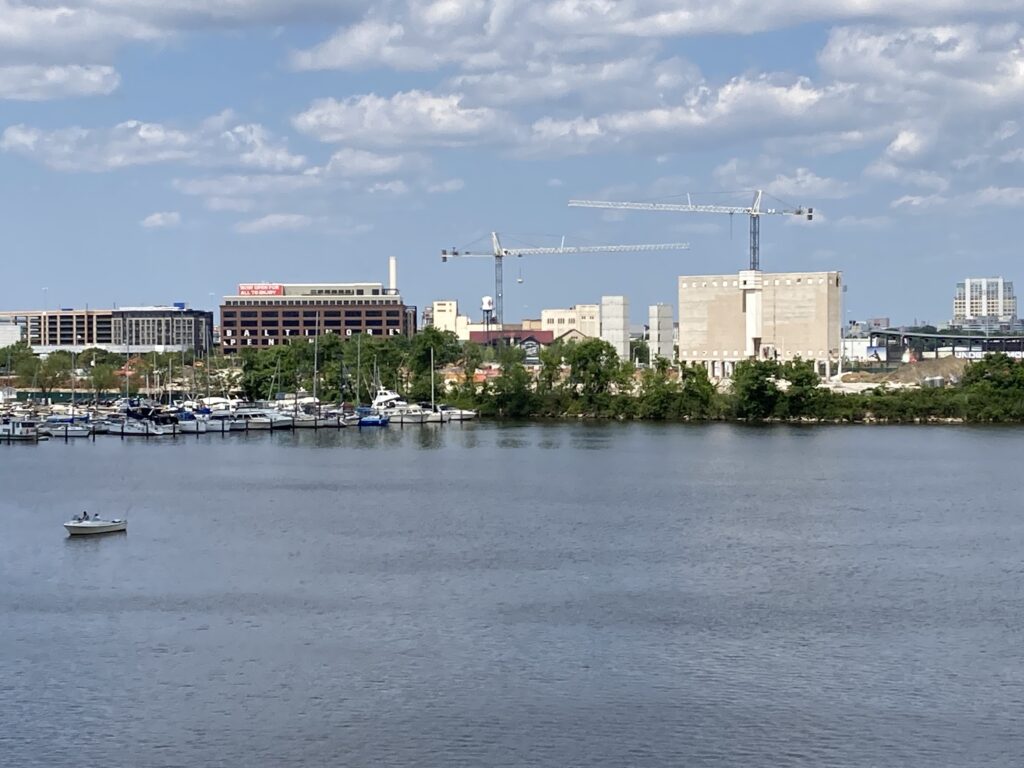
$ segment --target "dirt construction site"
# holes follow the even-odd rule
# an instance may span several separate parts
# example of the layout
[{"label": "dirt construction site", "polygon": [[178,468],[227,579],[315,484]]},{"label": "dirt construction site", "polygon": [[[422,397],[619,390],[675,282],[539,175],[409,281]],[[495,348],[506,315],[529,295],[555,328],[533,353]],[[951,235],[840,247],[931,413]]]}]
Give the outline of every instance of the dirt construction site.
[{"label": "dirt construction site", "polygon": [[916,387],[922,386],[925,379],[941,377],[946,384],[959,382],[969,361],[952,357],[906,363],[891,371],[876,373],[858,371],[845,373],[830,380],[827,385],[837,391],[856,392],[884,385],[891,388]]}]

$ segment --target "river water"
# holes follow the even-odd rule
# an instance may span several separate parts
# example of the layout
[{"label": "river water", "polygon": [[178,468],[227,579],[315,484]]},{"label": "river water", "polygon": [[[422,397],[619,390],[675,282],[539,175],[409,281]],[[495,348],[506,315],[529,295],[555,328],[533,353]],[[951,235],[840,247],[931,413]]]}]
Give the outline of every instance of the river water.
[{"label": "river water", "polygon": [[[1024,430],[957,427],[771,427],[483,423],[389,430],[208,436],[134,442],[115,439],[0,447],[0,761],[4,766],[922,766],[1020,766],[1024,757],[1024,538],[1020,468]],[[82,509],[129,516],[128,534],[69,540],[60,524]]]}]

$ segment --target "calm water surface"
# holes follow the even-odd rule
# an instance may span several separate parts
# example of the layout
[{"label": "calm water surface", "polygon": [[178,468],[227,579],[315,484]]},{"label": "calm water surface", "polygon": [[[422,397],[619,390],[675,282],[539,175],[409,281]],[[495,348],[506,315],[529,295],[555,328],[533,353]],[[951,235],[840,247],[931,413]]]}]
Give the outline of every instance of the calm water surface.
[{"label": "calm water surface", "polygon": [[[477,424],[451,427],[190,438],[0,447],[0,763],[6,766],[773,766],[1020,766],[1024,760],[1024,525],[1021,508],[1023,431],[961,428],[775,428]],[[68,540],[60,523],[83,509],[129,516],[130,533],[97,539]]]}]

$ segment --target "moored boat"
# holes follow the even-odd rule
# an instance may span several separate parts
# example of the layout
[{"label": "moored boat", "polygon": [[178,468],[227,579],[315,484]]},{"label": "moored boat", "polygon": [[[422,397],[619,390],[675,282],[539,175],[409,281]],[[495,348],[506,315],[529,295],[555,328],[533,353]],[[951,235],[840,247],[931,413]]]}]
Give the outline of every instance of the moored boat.
[{"label": "moored boat", "polygon": [[8,442],[12,441],[25,442],[37,442],[40,436],[37,428],[37,424],[34,420],[24,419],[4,418],[0,420],[0,442]]},{"label": "moored boat", "polygon": [[97,518],[82,520],[76,518],[63,524],[69,535],[91,535],[120,532],[126,532],[127,524],[127,520],[118,518],[110,520],[101,520]]}]

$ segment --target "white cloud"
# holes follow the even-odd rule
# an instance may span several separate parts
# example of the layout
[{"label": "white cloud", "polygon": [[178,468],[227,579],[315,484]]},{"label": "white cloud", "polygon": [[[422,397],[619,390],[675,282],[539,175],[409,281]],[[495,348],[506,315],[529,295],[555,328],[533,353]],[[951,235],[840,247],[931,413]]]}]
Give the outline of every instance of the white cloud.
[{"label": "white cloud", "polygon": [[0,149],[33,156],[52,168],[67,171],[104,171],[139,165],[145,165],[170,161],[189,161],[197,156],[198,148],[187,133],[158,124],[127,120],[106,131],[98,131],[77,127],[44,132],[24,125],[8,126],[0,140]]},{"label": "white cloud", "polygon": [[976,207],[1024,207],[1024,187],[1000,187],[990,186],[972,193],[969,197],[970,204]]},{"label": "white cloud", "polygon": [[294,174],[227,175],[189,179],[177,179],[172,182],[175,189],[185,194],[205,197],[227,199],[244,198],[250,196],[283,195],[318,186],[321,182],[316,176],[309,173]]},{"label": "white cloud", "polygon": [[207,209],[213,211],[249,212],[254,207],[254,203],[251,199],[223,197],[214,196],[208,198],[204,201]]},{"label": "white cloud", "polygon": [[937,194],[923,196],[915,195],[906,195],[893,200],[890,204],[890,208],[907,208],[915,210],[920,210],[927,209],[943,205],[948,202],[947,197]]},{"label": "white cloud", "polygon": [[848,215],[840,218],[835,222],[836,226],[846,228],[861,230],[879,230],[887,228],[893,223],[891,218],[884,216],[869,216],[865,217]]},{"label": "white cloud", "polygon": [[764,190],[774,197],[804,200],[809,199],[833,199],[846,197],[851,194],[851,185],[838,179],[821,177],[808,169],[800,167],[796,169],[793,175],[779,174],[764,186]]},{"label": "white cloud", "polygon": [[785,200],[789,203],[798,204],[819,199],[836,199],[849,196],[853,190],[849,183],[834,178],[822,177],[805,167],[798,167],[790,174],[777,171],[780,164],[779,159],[763,156],[752,162],[744,162],[737,158],[732,158],[714,169],[713,176],[720,187],[727,189],[763,189],[768,195]]},{"label": "white cloud", "polygon": [[144,218],[139,224],[145,228],[168,228],[178,226],[181,222],[181,216],[179,212],[175,211],[169,211],[165,212],[156,212]]},{"label": "white cloud", "polygon": [[24,65],[0,66],[0,99],[39,101],[72,97],[106,95],[116,90],[120,82],[120,77],[115,69],[109,66],[54,65],[50,66],[30,64]]},{"label": "white cloud", "polygon": [[332,37],[308,50],[293,52],[290,59],[292,67],[299,70],[356,69],[378,64],[385,64],[400,69],[432,69],[437,61],[427,50],[391,45],[401,42],[406,32],[401,24],[389,24],[371,20],[365,20],[350,27],[339,30]]},{"label": "white cloud", "polygon": [[73,127],[47,131],[24,125],[9,126],[0,137],[0,150],[28,155],[57,170],[98,172],[115,170],[135,166],[174,162],[203,166],[228,166],[253,167],[265,170],[296,170],[305,164],[305,158],[288,153],[285,142],[276,139],[261,125],[243,124],[224,129],[225,122],[233,117],[229,112],[205,120],[196,128],[184,128],[135,120],[126,121],[107,129]]},{"label": "white cloud", "polygon": [[872,163],[865,170],[865,175],[870,177],[942,192],[946,191],[950,185],[948,179],[932,171],[920,169],[902,167],[885,160],[880,160]]},{"label": "white cloud", "polygon": [[755,78],[737,77],[717,88],[702,84],[687,90],[676,105],[655,108],[614,112],[592,117],[579,116],[567,119],[546,117],[534,122],[532,129],[532,143],[536,149],[579,151],[610,147],[628,141],[646,141],[655,137],[670,139],[674,144],[682,140],[701,145],[719,144],[753,133],[762,138],[799,133],[814,133],[834,123],[851,118],[850,86],[840,83],[817,87],[807,77],[787,80],[765,75]]},{"label": "white cloud", "polygon": [[463,180],[458,178],[454,178],[435,184],[428,185],[426,190],[430,193],[453,193],[461,190],[464,186]]},{"label": "white cloud", "polygon": [[324,169],[328,174],[343,177],[358,177],[377,176],[393,174],[414,162],[410,157],[399,155],[386,155],[350,148],[345,148],[334,153]]},{"label": "white cloud", "polygon": [[885,150],[887,155],[895,159],[911,158],[920,154],[931,144],[930,140],[917,131],[911,130],[901,130]]},{"label": "white cloud", "polygon": [[378,182],[370,186],[367,191],[373,194],[382,193],[396,195],[401,195],[406,194],[409,190],[407,184],[399,179],[386,182]]},{"label": "white cloud", "polygon": [[331,98],[314,101],[310,108],[293,119],[294,126],[302,132],[327,142],[345,142],[387,146],[410,144],[448,146],[456,146],[486,141],[503,132],[501,113],[489,108],[463,106],[461,93],[437,95],[422,91],[399,92],[388,98],[373,94],[356,96],[340,101]]},{"label": "white cloud", "polygon": [[239,161],[244,165],[271,171],[289,171],[298,170],[306,165],[306,157],[291,154],[283,143],[276,140],[263,126],[256,124],[242,124],[224,131],[221,135],[222,140],[228,150],[237,153]]},{"label": "white cloud", "polygon": [[312,218],[305,215],[295,214],[272,213],[260,218],[239,223],[235,227],[235,231],[242,234],[258,234],[276,231],[286,231],[302,229],[308,227],[312,222]]}]

